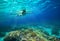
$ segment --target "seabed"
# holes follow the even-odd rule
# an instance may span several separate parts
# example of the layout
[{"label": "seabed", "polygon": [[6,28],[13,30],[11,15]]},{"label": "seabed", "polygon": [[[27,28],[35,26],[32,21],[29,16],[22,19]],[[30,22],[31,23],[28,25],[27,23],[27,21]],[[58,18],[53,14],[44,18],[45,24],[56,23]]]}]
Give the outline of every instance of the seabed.
[{"label": "seabed", "polygon": [[36,27],[38,26],[34,27],[36,26],[19,26],[13,30],[9,32],[4,36],[2,40],[5,41],[60,41],[60,39],[55,36],[50,35],[47,33],[43,31],[45,30],[41,30],[43,29]]}]

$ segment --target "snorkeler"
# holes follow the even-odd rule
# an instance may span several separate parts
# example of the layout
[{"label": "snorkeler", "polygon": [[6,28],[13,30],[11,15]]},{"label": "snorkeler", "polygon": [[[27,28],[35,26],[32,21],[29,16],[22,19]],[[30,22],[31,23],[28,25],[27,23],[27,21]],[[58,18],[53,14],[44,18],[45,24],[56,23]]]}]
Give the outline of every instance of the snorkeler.
[{"label": "snorkeler", "polygon": [[26,9],[24,9],[18,12],[19,17],[20,16],[22,16],[26,15]]},{"label": "snorkeler", "polygon": [[25,15],[26,14],[26,10],[24,10],[26,9],[22,10],[22,15]]}]

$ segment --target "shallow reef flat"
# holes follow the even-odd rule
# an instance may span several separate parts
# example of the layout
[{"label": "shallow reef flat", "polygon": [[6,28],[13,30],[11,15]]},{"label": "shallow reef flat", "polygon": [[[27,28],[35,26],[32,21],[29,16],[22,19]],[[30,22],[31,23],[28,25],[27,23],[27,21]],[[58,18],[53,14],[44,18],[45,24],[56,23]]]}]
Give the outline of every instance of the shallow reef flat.
[{"label": "shallow reef flat", "polygon": [[26,29],[26,27],[19,30],[16,30],[8,32],[8,34],[4,37],[3,41],[60,41],[60,39],[55,37],[56,36],[52,36],[48,35],[45,33],[40,29],[35,28],[28,26]]}]

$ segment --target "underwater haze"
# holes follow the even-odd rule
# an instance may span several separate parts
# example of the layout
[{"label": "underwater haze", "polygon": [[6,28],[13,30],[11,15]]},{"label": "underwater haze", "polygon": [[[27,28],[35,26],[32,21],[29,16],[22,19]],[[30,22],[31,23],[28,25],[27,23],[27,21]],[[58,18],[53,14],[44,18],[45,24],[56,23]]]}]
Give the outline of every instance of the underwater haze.
[{"label": "underwater haze", "polygon": [[[54,35],[58,38],[60,38],[60,0],[0,0],[0,34],[1,32],[0,37],[1,38],[4,36],[5,36],[5,32],[8,32],[12,30],[10,29],[15,29],[15,27],[19,26],[20,24],[20,26],[25,25],[28,26],[26,25],[32,26],[32,24],[34,29],[35,26],[39,29],[41,25],[42,30],[47,32],[48,33],[50,34],[48,35]],[[2,41],[4,40],[0,39]]]}]

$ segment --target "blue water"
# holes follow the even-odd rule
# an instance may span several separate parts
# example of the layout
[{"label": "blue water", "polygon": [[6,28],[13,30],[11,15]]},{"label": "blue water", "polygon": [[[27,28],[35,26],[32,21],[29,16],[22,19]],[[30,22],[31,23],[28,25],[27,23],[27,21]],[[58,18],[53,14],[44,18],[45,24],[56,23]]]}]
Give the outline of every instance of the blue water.
[{"label": "blue water", "polygon": [[[50,35],[51,35],[51,32],[53,32],[51,31],[52,29],[54,30],[55,29],[59,30],[57,32],[59,32],[60,29],[60,0],[57,1],[57,0],[41,0],[41,1],[37,0],[37,1],[23,1],[21,0],[22,3],[21,3],[21,5],[20,4],[13,3],[13,1],[12,0],[7,1],[6,2],[2,0],[2,1],[0,0],[0,32],[4,32],[7,31],[7,29],[9,30],[10,28],[13,28],[11,26],[18,26],[18,25],[36,25],[37,26],[38,25],[42,26],[43,29],[45,29],[46,31],[49,32]],[[23,16],[19,16],[20,13],[18,12],[18,13],[15,12],[19,11],[25,8],[27,11],[26,15]],[[14,1],[14,2],[20,2],[17,0],[17,1]],[[60,36],[60,34],[56,36]],[[51,25],[51,27],[49,26],[48,25]],[[48,27],[46,27],[46,24]],[[48,28],[47,30],[46,28]],[[10,6],[12,6],[10,7]],[[5,3],[5,4],[4,4]],[[45,26],[45,27],[44,27]]]}]

